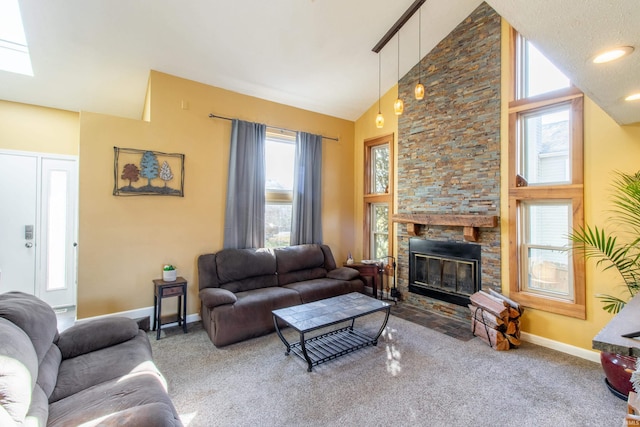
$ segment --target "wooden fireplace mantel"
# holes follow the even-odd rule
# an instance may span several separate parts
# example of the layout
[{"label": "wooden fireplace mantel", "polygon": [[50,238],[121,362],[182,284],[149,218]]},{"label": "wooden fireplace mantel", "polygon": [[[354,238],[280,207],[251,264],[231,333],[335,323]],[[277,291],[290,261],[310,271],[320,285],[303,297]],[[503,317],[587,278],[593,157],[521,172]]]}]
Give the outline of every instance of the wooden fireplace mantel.
[{"label": "wooden fireplace mantel", "polygon": [[395,222],[407,224],[407,233],[413,236],[417,236],[420,232],[421,227],[425,225],[454,226],[458,226],[463,227],[463,235],[465,240],[474,242],[478,241],[478,227],[492,228],[497,226],[499,217],[494,215],[456,214],[394,214],[391,219]]}]

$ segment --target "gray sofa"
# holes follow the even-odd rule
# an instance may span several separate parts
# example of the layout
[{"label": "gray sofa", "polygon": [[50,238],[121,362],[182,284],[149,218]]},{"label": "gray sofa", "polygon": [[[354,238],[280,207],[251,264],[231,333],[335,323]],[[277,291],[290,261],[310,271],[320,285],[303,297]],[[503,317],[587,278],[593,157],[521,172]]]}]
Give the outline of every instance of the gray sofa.
[{"label": "gray sofa", "polygon": [[214,345],[219,347],[266,334],[275,331],[271,311],[277,309],[314,301],[352,292],[363,292],[364,286],[357,270],[344,267],[337,268],[330,249],[327,245],[307,244],[274,249],[225,249],[216,253],[200,255],[198,259],[199,284],[201,304],[201,314],[203,325]]},{"label": "gray sofa", "polygon": [[134,320],[121,317],[104,318],[77,324],[58,334],[56,316],[52,308],[34,296],[19,292],[9,292],[0,295],[0,426],[116,426],[182,426],[178,415],[167,393],[165,380],[153,363],[150,344],[145,332],[140,330]]}]

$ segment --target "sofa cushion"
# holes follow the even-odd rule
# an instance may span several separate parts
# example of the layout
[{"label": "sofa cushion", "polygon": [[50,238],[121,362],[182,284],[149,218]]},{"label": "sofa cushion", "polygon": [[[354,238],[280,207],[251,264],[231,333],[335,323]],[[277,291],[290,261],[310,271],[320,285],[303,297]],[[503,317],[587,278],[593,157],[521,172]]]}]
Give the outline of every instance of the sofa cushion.
[{"label": "sofa cushion", "polygon": [[60,334],[57,344],[62,354],[63,359],[71,358],[83,354],[118,344],[133,338],[138,334],[139,328],[137,323],[133,319],[122,317],[108,317],[106,318],[96,319],[89,322],[77,323]]},{"label": "sofa cushion", "polygon": [[198,269],[198,276],[199,290],[211,287],[219,287],[218,277],[216,263],[216,253],[210,253],[208,254],[204,254],[199,256],[197,261]]},{"label": "sofa cushion", "polygon": [[277,261],[278,283],[282,286],[292,283],[326,277],[327,271],[324,266],[325,256],[319,245],[313,244],[305,244],[274,249],[274,253]]},{"label": "sofa cushion", "polygon": [[360,275],[358,270],[348,267],[341,267],[330,271],[327,273],[327,277],[340,280],[348,280],[346,281],[352,280],[356,278]]},{"label": "sofa cushion", "polygon": [[303,304],[351,292],[351,284],[347,281],[324,278],[320,279],[316,279],[292,283],[284,286],[285,288],[294,290],[299,293]]},{"label": "sofa cushion", "polygon": [[216,254],[216,266],[220,287],[235,293],[261,288],[277,286],[276,269],[276,261],[273,252],[268,249],[224,249]]},{"label": "sofa cushion", "polygon": [[158,371],[153,363],[151,349],[148,339],[144,331],[139,330],[135,338],[116,345],[71,358],[63,360],[60,366],[58,380],[49,400],[53,402],[72,395],[94,385],[136,372]]},{"label": "sofa cushion", "polygon": [[44,359],[40,364],[38,370],[37,384],[40,386],[48,399],[55,387],[57,380],[60,365],[62,358],[59,348],[54,344],[52,344]]},{"label": "sofa cushion", "polygon": [[6,319],[0,318],[0,404],[10,417],[16,424],[21,425],[25,420],[29,410],[38,370],[38,361],[36,352],[28,335],[16,325]]},{"label": "sofa cushion", "polygon": [[49,410],[49,404],[48,399],[41,387],[36,384],[31,397],[31,403],[24,425],[27,426],[43,426],[47,425]]},{"label": "sofa cushion", "polygon": [[221,305],[230,304],[234,304],[237,300],[236,295],[232,292],[225,289],[217,288],[205,288],[200,291],[199,295],[202,302],[207,308],[211,309],[217,306]]},{"label": "sofa cushion", "polygon": [[220,347],[246,339],[260,336],[275,330],[271,310],[297,305],[301,303],[300,295],[295,290],[278,287],[271,287],[244,292],[240,292],[236,294],[238,301],[232,305],[217,306],[211,313],[212,318],[202,321],[211,321],[214,330],[209,333],[214,345]]},{"label": "sofa cushion", "polygon": [[34,296],[21,292],[8,292],[0,295],[0,316],[7,319],[15,324],[29,336],[38,357],[38,364],[42,361],[57,336],[57,319],[55,313],[51,307],[43,301]]},{"label": "sofa cushion", "polygon": [[57,426],[75,426],[79,425],[88,426],[177,426],[181,425],[179,418],[171,401],[166,392],[166,382],[160,374],[155,372],[145,372],[114,379],[80,391],[73,395],[60,400],[50,405],[48,427]]}]

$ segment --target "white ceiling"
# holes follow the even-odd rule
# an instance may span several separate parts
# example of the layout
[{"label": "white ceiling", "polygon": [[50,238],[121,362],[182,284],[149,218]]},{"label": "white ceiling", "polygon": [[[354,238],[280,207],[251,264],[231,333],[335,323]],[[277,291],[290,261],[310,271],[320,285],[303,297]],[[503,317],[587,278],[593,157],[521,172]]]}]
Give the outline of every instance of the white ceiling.
[{"label": "white ceiling", "polygon": [[[378,56],[370,50],[415,0],[196,0],[186,1],[164,0],[19,0],[34,71],[33,77],[0,71],[0,99],[76,111],[88,111],[140,119],[150,69],[265,99],[354,121],[377,101],[378,95]],[[627,93],[640,92],[640,3],[635,0],[487,0],[490,5],[533,42],[587,94],[620,124],[640,122],[640,101],[629,103],[621,100]],[[422,7],[421,56],[425,55],[480,4],[480,0],[427,0]],[[400,31],[400,76],[418,62],[418,17],[417,13]],[[398,70],[398,41],[394,38],[382,51],[382,94],[396,83]],[[596,66],[589,62],[594,53],[612,45],[634,45],[636,52],[616,63]]]}]

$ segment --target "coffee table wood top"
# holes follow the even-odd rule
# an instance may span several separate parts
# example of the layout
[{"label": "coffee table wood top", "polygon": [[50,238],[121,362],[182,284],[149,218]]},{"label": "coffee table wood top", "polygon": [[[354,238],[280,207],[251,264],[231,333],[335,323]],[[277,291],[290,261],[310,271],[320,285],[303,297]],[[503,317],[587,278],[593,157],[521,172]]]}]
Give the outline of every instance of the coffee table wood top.
[{"label": "coffee table wood top", "polygon": [[332,325],[386,309],[391,305],[387,303],[359,293],[354,292],[347,294],[338,296],[313,302],[276,310],[273,310],[273,315],[284,321],[291,327],[299,332],[305,333],[313,330]]}]

